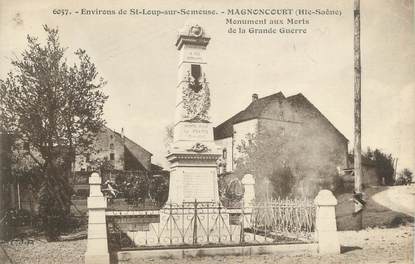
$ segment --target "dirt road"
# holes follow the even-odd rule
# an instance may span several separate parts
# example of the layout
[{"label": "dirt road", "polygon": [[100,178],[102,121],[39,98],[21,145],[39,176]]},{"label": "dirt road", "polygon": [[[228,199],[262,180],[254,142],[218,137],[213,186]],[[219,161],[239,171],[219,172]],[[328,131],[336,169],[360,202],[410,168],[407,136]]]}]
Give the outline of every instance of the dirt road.
[{"label": "dirt road", "polygon": [[[241,256],[211,257],[195,258],[175,260],[169,259],[165,260],[153,259],[148,259],[139,263],[150,264],[160,263],[167,264],[177,264],[181,263],[196,264],[218,264],[229,263],[234,264],[238,263],[257,264],[268,263],[291,264],[303,263],[307,264],[330,263],[349,263],[353,264],[364,263],[373,263],[380,264],[387,263],[406,264],[413,263],[414,250],[413,245],[413,225],[402,226],[397,228],[385,229],[376,228],[363,230],[358,232],[354,231],[347,231],[339,232],[339,236],[342,247],[343,253],[339,255],[328,256],[308,255],[291,256],[275,255],[262,255],[246,257]],[[47,243],[45,242],[35,241],[33,245],[14,245],[4,244],[0,246],[6,251],[8,256],[13,262],[10,262],[6,259],[0,259],[0,263],[36,263],[42,264],[55,263],[83,263],[83,258],[86,248],[86,240],[79,241]]]},{"label": "dirt road", "polygon": [[394,211],[399,212],[406,214],[410,216],[414,216],[415,212],[415,185],[410,186],[392,186],[385,190],[375,194],[372,197],[373,200],[383,206],[389,208]]}]

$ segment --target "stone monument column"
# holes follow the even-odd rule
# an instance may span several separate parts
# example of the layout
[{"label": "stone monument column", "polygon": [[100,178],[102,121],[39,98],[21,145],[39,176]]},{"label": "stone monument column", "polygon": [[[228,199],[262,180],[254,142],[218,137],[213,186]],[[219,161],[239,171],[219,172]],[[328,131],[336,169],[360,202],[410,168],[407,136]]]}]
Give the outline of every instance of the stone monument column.
[{"label": "stone monument column", "polygon": [[207,63],[205,56],[205,52],[210,40],[201,26],[197,25],[187,25],[179,33],[175,44],[179,52],[177,93],[176,98],[175,121],[173,142],[166,157],[170,163],[170,178],[168,203],[174,203],[193,202],[197,200],[201,202],[219,202],[216,162],[221,155],[221,148],[215,145],[213,135],[213,128],[209,118],[210,98],[209,84],[205,72]]}]

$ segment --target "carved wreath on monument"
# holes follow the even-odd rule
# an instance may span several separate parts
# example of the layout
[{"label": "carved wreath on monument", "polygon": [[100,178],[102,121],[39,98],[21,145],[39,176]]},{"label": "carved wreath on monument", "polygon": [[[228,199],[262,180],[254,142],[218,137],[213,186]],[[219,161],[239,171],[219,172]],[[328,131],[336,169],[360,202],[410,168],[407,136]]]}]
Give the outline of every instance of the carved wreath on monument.
[{"label": "carved wreath on monument", "polygon": [[188,149],[188,151],[197,152],[195,153],[200,153],[209,151],[209,148],[203,144],[201,143],[197,143],[191,147],[192,148]]},{"label": "carved wreath on monument", "polygon": [[202,37],[204,35],[204,31],[202,27],[196,24],[196,25],[190,27],[189,31],[189,35],[192,35],[196,37]]},{"label": "carved wreath on monument", "polygon": [[192,76],[188,71],[188,75],[185,79],[185,83],[187,83],[183,90],[183,110],[184,108],[183,118],[189,121],[209,121],[208,111],[210,107],[210,93],[208,85],[204,73],[201,81],[200,81]]}]

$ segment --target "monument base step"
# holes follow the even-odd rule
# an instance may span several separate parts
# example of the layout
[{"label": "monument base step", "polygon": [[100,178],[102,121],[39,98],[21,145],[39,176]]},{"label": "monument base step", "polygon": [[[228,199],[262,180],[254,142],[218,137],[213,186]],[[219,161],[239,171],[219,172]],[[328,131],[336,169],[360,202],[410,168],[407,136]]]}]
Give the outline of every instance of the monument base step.
[{"label": "monument base step", "polygon": [[212,247],[192,248],[174,249],[146,250],[124,251],[117,252],[118,263],[140,263],[141,260],[146,259],[181,259],[189,257],[220,256],[234,255],[237,256],[251,256],[263,254],[268,254],[286,256],[291,256],[302,255],[306,253],[317,255],[317,243],[310,243],[308,244],[296,244],[274,245],[248,245]]}]

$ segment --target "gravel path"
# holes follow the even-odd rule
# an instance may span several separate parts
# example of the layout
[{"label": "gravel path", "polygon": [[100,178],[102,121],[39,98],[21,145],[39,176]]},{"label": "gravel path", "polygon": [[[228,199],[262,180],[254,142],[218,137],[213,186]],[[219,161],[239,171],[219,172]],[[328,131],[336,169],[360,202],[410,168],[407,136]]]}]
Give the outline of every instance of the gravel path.
[{"label": "gravel path", "polygon": [[[150,264],[160,263],[167,264],[185,263],[200,264],[247,263],[249,264],[270,263],[288,264],[301,263],[307,264],[328,263],[374,263],[378,264],[387,263],[413,263],[414,250],[413,243],[413,224],[390,229],[367,229],[359,232],[353,231],[347,231],[339,232],[340,239],[344,253],[340,255],[332,256],[314,256],[310,255],[292,256],[280,256],[264,255],[247,257],[239,256],[215,257],[193,258],[182,260],[167,260],[149,259],[139,263]],[[42,264],[55,263],[83,263],[83,257],[86,247],[86,240],[78,241],[47,243],[43,241],[35,241],[33,245],[19,245],[1,244],[2,247],[13,262],[11,263],[38,263]],[[9,263],[4,256],[4,251],[0,248],[0,263]]]},{"label": "gravel path", "polygon": [[[47,242],[41,238],[40,240],[36,240],[31,245],[13,242],[13,244],[3,244],[0,246],[4,249],[0,249],[0,263],[16,263],[38,264],[61,263],[70,263],[72,264],[83,263],[84,259],[83,256],[86,249],[86,240],[62,242]],[[4,250],[7,252],[8,258],[4,256]],[[9,262],[11,258],[12,262]]]}]

